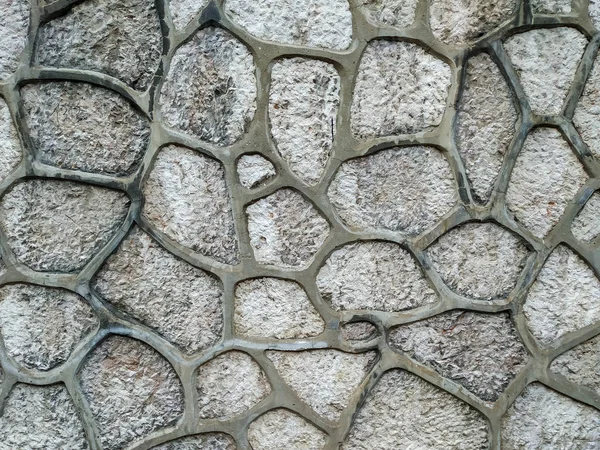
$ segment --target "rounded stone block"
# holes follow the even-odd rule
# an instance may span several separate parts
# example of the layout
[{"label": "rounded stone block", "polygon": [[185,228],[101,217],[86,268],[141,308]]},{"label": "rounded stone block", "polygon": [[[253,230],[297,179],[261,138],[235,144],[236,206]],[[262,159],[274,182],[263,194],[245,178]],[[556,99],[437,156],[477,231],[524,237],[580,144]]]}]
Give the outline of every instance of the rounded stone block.
[{"label": "rounded stone block", "polygon": [[571,226],[571,230],[575,238],[583,242],[588,242],[600,235],[600,192],[596,191],[589,199],[586,203],[583,208],[573,221]]},{"label": "rounded stone block", "polygon": [[600,159],[600,130],[597,125],[600,120],[600,59],[597,57],[593,64],[591,72],[589,75],[573,116],[573,123],[590,151],[597,159]]},{"label": "rounded stone block", "polygon": [[570,381],[576,384],[591,389],[600,395],[600,365],[598,364],[600,357],[600,335],[571,349],[555,359],[551,364],[550,368],[551,372],[561,375]]},{"label": "rounded stone block", "polygon": [[237,447],[232,437],[224,433],[205,433],[197,435],[183,438],[168,442],[151,448],[151,450],[236,450]]},{"label": "rounded stone block", "polygon": [[381,27],[389,26],[402,28],[411,26],[415,18],[415,14],[418,0],[366,0],[361,2],[361,8],[369,20]]},{"label": "rounded stone block", "polygon": [[267,412],[251,423],[248,429],[248,440],[253,450],[291,450],[295,449],[310,450],[321,450],[327,442],[327,435],[295,413],[285,409],[276,409]]},{"label": "rounded stone block", "polygon": [[208,0],[169,0],[169,5],[173,22],[176,28],[180,29],[186,26],[195,16],[201,12],[204,7],[208,4]]},{"label": "rounded stone block", "polygon": [[0,5],[0,15],[3,19],[0,25],[0,80],[5,80],[17,69],[21,55],[27,43],[27,35],[29,26],[30,12],[30,5],[28,0],[14,0],[10,1],[3,1]]}]

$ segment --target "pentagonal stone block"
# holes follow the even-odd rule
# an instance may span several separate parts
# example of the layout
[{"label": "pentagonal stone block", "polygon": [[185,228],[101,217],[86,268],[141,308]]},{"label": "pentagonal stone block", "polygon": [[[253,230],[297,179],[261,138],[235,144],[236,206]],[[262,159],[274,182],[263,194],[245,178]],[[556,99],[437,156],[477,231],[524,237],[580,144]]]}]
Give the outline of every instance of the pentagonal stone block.
[{"label": "pentagonal stone block", "polygon": [[151,450],[236,450],[237,448],[235,442],[232,437],[224,433],[206,433],[194,436],[178,439],[152,448]]},{"label": "pentagonal stone block", "polygon": [[598,127],[598,122],[600,119],[600,61],[597,57],[593,65],[592,70],[586,82],[585,86],[574,113],[573,119],[573,123],[590,151],[596,158],[600,158],[600,131]]},{"label": "pentagonal stone block", "polygon": [[208,4],[208,0],[169,0],[169,5],[173,22],[178,30],[184,27]]},{"label": "pentagonal stone block", "polygon": [[531,3],[532,9],[534,13],[545,14],[566,14],[571,12],[571,0],[532,0]]},{"label": "pentagonal stone block", "polygon": [[267,182],[276,175],[276,171],[273,165],[270,161],[258,154],[252,154],[248,155],[244,155],[237,161],[237,171],[239,180],[241,185],[246,188],[251,189]]},{"label": "pentagonal stone block", "polygon": [[361,2],[361,7],[370,20],[380,26],[408,27],[412,24],[415,18],[415,13],[417,4],[417,0],[368,0]]},{"label": "pentagonal stone block", "polygon": [[267,412],[251,423],[248,429],[248,440],[253,450],[286,450],[291,449],[314,450],[321,450],[327,441],[327,435],[295,413],[285,409],[276,409]]},{"label": "pentagonal stone block", "polygon": [[575,238],[584,242],[588,242],[592,240],[600,234],[600,192],[595,192],[588,200],[584,207],[573,221],[572,223],[571,230]]},{"label": "pentagonal stone block", "polygon": [[595,391],[600,394],[600,367],[598,363],[600,358],[600,335],[584,343],[577,346],[566,352],[554,360],[550,366],[550,370],[555,373],[563,376],[573,383],[583,386]]},{"label": "pentagonal stone block", "polygon": [[8,78],[18,67],[21,54],[24,49],[27,42],[27,35],[29,24],[30,6],[28,0],[16,0],[0,3],[0,15],[3,19],[0,25],[0,81]]},{"label": "pentagonal stone block", "polygon": [[11,113],[5,101],[0,97],[0,182],[22,161],[22,152],[18,135],[11,116]]}]

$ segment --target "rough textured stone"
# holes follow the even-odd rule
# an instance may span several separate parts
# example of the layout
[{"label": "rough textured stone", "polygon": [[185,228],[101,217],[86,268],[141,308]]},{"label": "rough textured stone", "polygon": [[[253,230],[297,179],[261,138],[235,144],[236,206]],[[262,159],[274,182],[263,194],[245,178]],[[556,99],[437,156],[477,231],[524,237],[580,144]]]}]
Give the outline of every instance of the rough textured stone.
[{"label": "rough textured stone", "polygon": [[467,173],[476,200],[483,203],[489,200],[504,158],[515,131],[517,116],[511,92],[500,71],[489,55],[482,53],[468,60],[466,67],[466,75],[463,94],[459,102],[456,121],[456,143]]},{"label": "rough textured stone", "polygon": [[585,242],[590,241],[600,234],[600,192],[595,192],[586,203],[584,207],[578,215],[573,221],[571,230],[575,238]]},{"label": "rough textured stone", "polygon": [[329,224],[313,206],[310,202],[297,192],[291,189],[282,189],[254,203],[246,208],[250,241],[256,260],[262,264],[272,264],[287,267],[299,267],[306,266],[312,259],[329,234],[330,228]]},{"label": "rough textured stone", "polygon": [[488,449],[488,426],[484,417],[474,409],[453,396],[410,373],[399,370],[391,370],[383,375],[374,388],[357,414],[354,424],[345,442],[341,445],[342,450],[394,450],[402,448],[437,450],[457,449],[464,450],[481,450]]},{"label": "rough textured stone", "polygon": [[235,289],[235,302],[234,323],[236,332],[242,336],[287,339],[304,338],[317,335],[324,330],[324,322],[300,285],[292,281],[273,278],[259,278],[241,282]]},{"label": "rough textured stone", "polygon": [[177,50],[172,59],[169,71],[162,87],[160,102],[162,114],[167,124],[180,131],[188,133],[202,140],[221,146],[231,145],[242,137],[253,117],[256,107],[256,83],[253,58],[247,48],[228,32],[220,28],[208,27],[198,32],[192,39]]},{"label": "rough textured stone", "polygon": [[355,85],[351,113],[351,126],[354,137],[360,139],[425,131],[440,124],[445,110],[447,96],[451,81],[451,72],[448,64],[429,53],[419,45],[408,42],[377,40],[368,45],[362,57]]},{"label": "rough textured stone", "polygon": [[343,325],[340,330],[340,335],[343,339],[353,341],[365,341],[375,337],[379,334],[377,329],[374,325],[369,322],[354,322],[352,323],[348,323]]},{"label": "rough textured stone", "polygon": [[410,253],[397,244],[389,242],[367,241],[347,245],[338,249],[331,254],[317,275],[317,285],[324,300],[330,303],[335,310],[374,310],[394,312],[413,308],[433,303],[437,300],[437,295],[429,285],[422,272]]},{"label": "rough textured stone", "polygon": [[544,346],[570,332],[600,320],[600,282],[591,269],[578,255],[562,244],[554,250],[548,258],[536,280],[530,289],[523,309],[529,328],[534,335]]},{"label": "rough textured stone", "polygon": [[174,424],[182,415],[184,407],[183,390],[178,377],[170,364],[157,352],[149,346],[137,340],[120,336],[110,336],[99,345],[89,356],[80,372],[80,380],[83,392],[97,425],[102,446],[108,450],[120,449],[158,429]]},{"label": "rough textured stone", "polygon": [[489,300],[504,297],[512,290],[525,264],[528,254],[527,248],[523,241],[511,232],[493,223],[467,223],[451,230],[438,239],[427,251],[434,267],[448,286],[457,293],[469,297]]},{"label": "rough textured stone", "polygon": [[565,27],[532,30],[511,36],[505,41],[504,46],[520,79],[521,84],[534,113],[542,115],[559,114],[573,79],[587,42],[586,38],[574,28]]},{"label": "rough textured stone", "polygon": [[170,146],[163,149],[159,154],[143,189],[145,199],[143,214],[155,227],[172,239],[187,248],[227,264],[238,264],[238,247],[228,189],[225,178],[225,172],[221,163],[204,155],[182,147]]},{"label": "rough textured stone", "polygon": [[276,62],[272,67],[269,103],[269,116],[272,134],[278,150],[282,157],[288,164],[292,172],[307,184],[312,185],[316,184],[322,176],[330,156],[334,138],[339,103],[340,78],[333,65],[317,60],[302,58],[287,58]]},{"label": "rough textured stone", "polygon": [[22,153],[19,138],[11,116],[10,111],[5,101],[0,96],[0,182],[19,164],[22,159]]},{"label": "rough textured stone", "polygon": [[248,431],[248,440],[253,450],[321,450],[327,441],[327,435],[305,420],[300,416],[286,409],[275,409],[264,414],[250,424]]},{"label": "rough textured stone", "polygon": [[366,15],[371,21],[380,26],[384,26],[407,27],[413,24],[417,4],[417,0],[362,0],[361,6]]},{"label": "rough textured stone", "polygon": [[588,177],[583,167],[567,143],[562,137],[559,131],[549,128],[536,128],[528,136],[514,166],[506,196],[507,206],[517,219],[536,236],[542,238],[557,224],[569,203],[577,192],[585,183]]},{"label": "rough textured stone", "polygon": [[238,161],[237,166],[238,177],[241,185],[249,189],[253,188],[265,183],[277,174],[273,165],[270,161],[258,154],[243,155]]},{"label": "rough textured stone", "polygon": [[270,394],[271,387],[266,375],[259,365],[248,354],[238,351],[230,351],[215,358],[201,366],[198,371],[196,383],[198,398],[199,417],[203,419],[232,417],[242,413],[253,407]]},{"label": "rough textured stone", "polygon": [[532,0],[531,5],[534,13],[547,14],[565,14],[571,12],[571,0]]},{"label": "rough textured stone", "polygon": [[349,3],[345,0],[281,0],[275,3],[269,2],[250,2],[243,0],[225,0],[225,11],[232,21],[243,27],[251,34],[259,38],[286,44],[300,45],[340,50],[348,48],[352,39],[352,17]]},{"label": "rough textured stone", "polygon": [[348,405],[352,396],[360,384],[367,375],[375,362],[377,353],[373,351],[357,354],[352,354],[330,349],[295,352],[267,351],[267,355],[273,362],[277,370],[285,382],[296,392],[298,396],[319,414],[332,421],[337,420]]},{"label": "rough textured stone", "polygon": [[0,5],[0,17],[4,18],[0,26],[0,80],[6,79],[17,69],[22,51],[23,51],[27,42],[27,35],[29,24],[29,12],[30,6],[28,0],[12,0],[10,1],[3,1]]},{"label": "rough textured stone", "polygon": [[431,227],[453,207],[458,198],[454,185],[454,177],[447,161],[441,152],[431,147],[417,146],[384,150],[372,155],[351,160],[341,165],[332,182],[328,192],[329,199],[343,221],[352,228],[365,229],[384,229],[403,232],[412,235],[418,234]]},{"label": "rough textured stone", "polygon": [[124,221],[130,202],[125,194],[105,188],[67,181],[33,179],[20,182],[4,195],[0,203],[1,213],[0,222],[6,233],[9,245],[19,260],[35,270],[45,271],[73,272],[82,268],[112,237]]},{"label": "rough textured stone", "polygon": [[4,450],[17,449],[48,449],[81,450],[89,448],[86,441],[82,423],[78,416],[72,401],[64,385],[56,385],[41,387],[22,384],[17,384],[12,390],[7,399],[0,417],[0,448]]},{"label": "rough textured stone", "polygon": [[600,438],[600,413],[593,408],[574,401],[538,383],[534,383],[526,387],[523,392],[503,417],[501,437],[502,448],[507,450],[528,449],[540,449],[591,450],[597,449]]},{"label": "rough textured stone", "polygon": [[162,54],[162,38],[158,16],[153,1],[141,0],[90,0],[74,6],[68,13],[45,24],[39,29],[34,61],[38,65],[100,71],[120,79],[136,89],[146,89],[152,80]]},{"label": "rough textured stone", "polygon": [[600,0],[589,0],[588,12],[591,19],[593,23],[597,30],[600,29]]},{"label": "rough textured stone", "polygon": [[223,326],[222,303],[223,288],[219,280],[208,273],[194,267],[170,254],[138,228],[134,228],[121,244],[116,253],[110,256],[93,281],[93,287],[99,294],[119,309],[133,316],[160,333],[187,352],[191,353],[206,349],[214,344],[220,339]]},{"label": "rough textured stone", "polygon": [[[600,158],[600,129],[598,126],[600,119],[600,58],[597,58],[594,62],[591,73],[588,78],[573,117],[573,123],[591,152],[596,158]],[[600,18],[600,9],[599,11],[599,20]]]},{"label": "rough textured stone", "polygon": [[173,21],[177,29],[180,29],[184,27],[208,4],[208,0],[169,0],[169,4]]},{"label": "rough textured stone", "polygon": [[112,175],[127,175],[134,171],[139,164],[149,141],[150,131],[148,121],[125,99],[112,91],[86,83],[58,82],[43,83],[26,85],[21,91],[27,123],[32,141],[37,151],[37,157],[41,162],[61,168],[104,173]]},{"label": "rough textured stone", "polygon": [[151,450],[236,450],[237,448],[234,440],[229,435],[222,433],[206,433],[175,440],[152,448]]},{"label": "rough textured stone", "polygon": [[566,352],[554,360],[550,366],[550,370],[555,373],[562,375],[572,382],[590,388],[600,394],[600,335],[584,343],[577,346]]}]

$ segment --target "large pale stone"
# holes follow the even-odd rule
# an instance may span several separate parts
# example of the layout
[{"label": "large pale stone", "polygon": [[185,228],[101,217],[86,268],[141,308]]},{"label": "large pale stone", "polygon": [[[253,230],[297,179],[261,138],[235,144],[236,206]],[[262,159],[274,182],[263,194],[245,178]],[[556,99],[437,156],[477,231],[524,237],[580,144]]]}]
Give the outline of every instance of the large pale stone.
[{"label": "large pale stone", "polygon": [[30,6],[28,0],[12,0],[0,2],[0,15],[3,19],[0,25],[0,80],[6,79],[17,69],[22,51],[23,51],[27,42],[27,36],[29,24],[29,12]]},{"label": "large pale stone", "polygon": [[327,435],[295,413],[285,409],[275,409],[264,414],[250,424],[248,431],[248,440],[253,450],[321,450],[327,441]]},{"label": "large pale stone", "polygon": [[179,439],[154,447],[150,450],[236,450],[237,448],[234,440],[229,435],[222,433],[208,433]]},{"label": "large pale stone", "polygon": [[574,113],[573,122],[590,151],[595,157],[600,159],[600,60],[598,57],[594,62],[591,73],[588,78],[584,89]]},{"label": "large pale stone", "polygon": [[571,12],[571,0],[531,0],[531,5],[534,13],[547,14],[566,14]]},{"label": "large pale stone", "polygon": [[584,207],[574,220],[573,219],[571,230],[575,238],[585,242],[590,241],[600,234],[600,192],[595,192],[586,203]]},{"label": "large pale stone", "polygon": [[252,154],[250,155],[244,155],[237,161],[237,171],[240,183],[244,187],[250,189],[258,186],[261,184],[266,182],[276,175],[276,171],[273,165],[270,161],[258,154]]},{"label": "large pale stone", "polygon": [[19,164],[22,159],[22,153],[19,138],[11,116],[11,113],[5,101],[0,96],[0,182]]},{"label": "large pale stone", "polygon": [[552,362],[550,369],[553,372],[562,375],[572,382],[591,389],[600,394],[600,336],[597,337],[577,346],[561,355]]},{"label": "large pale stone", "polygon": [[367,17],[373,22],[381,26],[408,27],[414,22],[416,8],[418,0],[365,0],[361,2],[361,6]]},{"label": "large pale stone", "polygon": [[180,29],[187,25],[208,3],[208,0],[169,0],[169,4],[173,21],[177,29]]}]

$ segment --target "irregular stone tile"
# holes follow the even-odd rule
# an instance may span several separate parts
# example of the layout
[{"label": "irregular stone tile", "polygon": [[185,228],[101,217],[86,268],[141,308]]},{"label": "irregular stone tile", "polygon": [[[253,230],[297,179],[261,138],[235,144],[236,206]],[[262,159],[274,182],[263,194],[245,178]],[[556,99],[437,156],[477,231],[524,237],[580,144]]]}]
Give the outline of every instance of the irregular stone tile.
[{"label": "irregular stone tile", "polygon": [[288,164],[292,172],[308,185],[314,185],[320,180],[329,159],[333,143],[339,105],[340,77],[333,65],[321,61],[298,57],[279,60],[273,66],[271,73],[271,81],[269,101],[269,118],[273,137],[277,148],[282,157]]},{"label": "irregular stone tile", "polygon": [[575,238],[581,241],[586,242],[590,241],[600,234],[600,192],[595,192],[590,198],[572,223],[571,230]]},{"label": "irregular stone tile", "polygon": [[562,375],[572,382],[577,384],[594,390],[600,394],[600,335],[584,343],[579,345],[564,353],[552,362],[550,369],[554,373]]},{"label": "irregular stone tile", "polygon": [[204,141],[221,146],[230,145],[239,140],[248,128],[256,109],[256,95],[257,91],[253,57],[246,47],[227,31],[216,27],[208,27],[200,31],[189,41],[178,49],[173,56],[169,71],[162,87],[160,101],[162,114],[167,124],[175,129],[192,135]]},{"label": "irregular stone tile", "polygon": [[172,441],[152,448],[151,450],[236,450],[237,448],[235,442],[231,436],[223,433],[205,433]]},{"label": "irregular stone tile", "polygon": [[302,287],[296,282],[274,278],[265,277],[244,281],[238,284],[235,291],[234,322],[236,332],[242,336],[287,339],[305,338],[317,335],[324,331],[324,322],[310,301]]},{"label": "irregular stone tile", "polygon": [[534,13],[545,14],[566,14],[571,12],[571,0],[531,0],[531,6]]},{"label": "irregular stone tile", "polygon": [[220,162],[197,152],[178,146],[168,146],[161,150],[145,183],[143,190],[145,201],[142,214],[151,224],[170,238],[187,248],[226,264],[238,264],[239,254],[231,203],[223,166]]},{"label": "irregular stone tile", "polygon": [[327,441],[327,435],[297,414],[285,409],[276,409],[267,412],[251,423],[248,430],[248,440],[253,450],[289,450],[293,449],[312,450],[321,450]]},{"label": "irregular stone tile", "polygon": [[376,337],[379,333],[377,329],[374,325],[369,322],[354,322],[342,325],[340,331],[340,335],[344,340],[355,341],[366,341]]},{"label": "irregular stone tile", "polygon": [[98,428],[100,442],[105,450],[113,450],[120,449],[154,431],[173,424],[182,416],[184,408],[183,390],[179,379],[170,363],[151,347],[137,340],[121,336],[110,336],[99,345],[88,357],[79,374],[82,390]]},{"label": "irregular stone tile", "polygon": [[462,401],[412,374],[401,370],[391,370],[384,374],[373,389],[357,414],[354,423],[346,440],[341,446],[342,450],[393,450],[404,448],[439,450],[456,449],[483,450],[489,448],[488,439],[488,425],[484,416]]},{"label": "irregular stone tile", "polygon": [[68,13],[40,26],[34,59],[36,65],[99,71],[120,79],[136,89],[145,90],[151,83],[159,63],[162,51],[162,38],[158,15],[153,1],[141,0],[92,0],[75,5]]},{"label": "irregular stone tile", "polygon": [[219,279],[204,271],[196,268],[170,254],[136,226],[123,241],[115,253],[111,255],[93,280],[92,287],[103,297],[117,308],[129,314],[157,331],[186,352],[191,353],[207,349],[220,339],[223,327],[222,299],[223,288]]},{"label": "irregular stone tile", "polygon": [[32,142],[36,149],[38,159],[43,163],[62,168],[104,173],[111,175],[128,175],[137,169],[149,141],[150,131],[148,120],[139,113],[127,100],[110,90],[86,83],[72,82],[48,82],[26,85],[21,91],[26,118]]},{"label": "irregular stone tile", "polygon": [[173,21],[177,29],[180,29],[184,27],[208,4],[208,0],[169,0],[169,4]]},{"label": "irregular stone tile", "polygon": [[587,44],[586,38],[577,30],[569,27],[557,27],[559,28],[536,29],[513,35],[505,41],[504,46],[509,57],[520,79],[521,84],[528,99],[533,112],[542,115],[560,114],[566,96],[574,78],[577,67]]},{"label": "irregular stone tile", "polygon": [[591,20],[596,29],[600,29],[600,1],[598,0],[589,0],[588,12]]},{"label": "irregular stone tile", "polygon": [[0,81],[8,78],[18,67],[20,57],[27,43],[27,36],[29,25],[29,12],[30,6],[28,0],[14,0],[10,1],[5,1],[0,4],[0,17],[4,18],[0,26]]},{"label": "irregular stone tile", "polygon": [[447,63],[427,52],[421,46],[408,42],[375,40],[368,45],[362,57],[355,85],[351,113],[351,129],[355,138],[364,139],[425,131],[440,124],[446,107],[446,101],[451,81],[451,71]]},{"label": "irregular stone tile", "polygon": [[237,171],[240,182],[243,187],[250,189],[266,182],[276,175],[276,171],[273,165],[270,161],[258,154],[252,154],[250,155],[244,155],[237,161]]},{"label": "irregular stone tile", "polygon": [[275,3],[269,2],[248,2],[244,0],[226,0],[224,8],[230,19],[256,37],[280,43],[342,50],[348,48],[352,40],[352,17],[348,0],[281,0]]},{"label": "irregular stone tile", "polygon": [[317,275],[317,285],[321,295],[335,310],[373,310],[393,312],[409,309],[433,303],[437,300],[437,295],[429,285],[422,272],[410,253],[397,244],[389,242],[372,241],[349,244],[338,249],[331,254]]},{"label": "irregular stone tile", "polygon": [[454,177],[447,161],[441,152],[431,147],[417,146],[411,147],[395,148],[345,162],[340,167],[334,178],[328,191],[329,199],[342,220],[350,227],[357,229],[383,229],[415,235],[431,227],[452,209],[458,199],[454,183]]},{"label": "irregular stone tile", "polygon": [[530,331],[543,345],[547,345],[566,334],[593,323],[600,321],[600,282],[592,270],[582,259],[566,246],[560,245],[551,253],[534,283],[530,289],[523,309]]},{"label": "irregular stone tile", "polygon": [[198,371],[196,382],[196,388],[198,392],[198,414],[201,419],[233,417],[253,407],[270,394],[271,387],[266,375],[259,365],[248,354],[238,351],[230,351],[215,358],[201,366]]},{"label": "irregular stone tile", "polygon": [[559,221],[568,204],[577,192],[585,183],[588,177],[582,165],[558,130],[547,128],[536,128],[527,137],[523,147],[516,160],[511,176],[506,195],[507,208],[514,214],[515,218],[539,238],[544,238]]},{"label": "irregular stone tile", "polygon": [[365,0],[361,2],[361,8],[369,19],[376,24],[381,26],[408,27],[414,23],[417,0]]},{"label": "irregular stone tile", "polygon": [[476,201],[485,203],[489,200],[503,162],[504,156],[508,149],[514,134],[517,115],[511,91],[498,68],[489,55],[482,53],[468,60],[466,68],[466,75],[463,93],[458,105],[456,124],[456,142],[460,155],[464,162],[466,170]]},{"label": "irregular stone tile", "polygon": [[0,182],[22,161],[22,152],[18,135],[12,119],[10,111],[5,101],[0,96]]},{"label": "irregular stone tile", "polygon": [[502,448],[507,450],[528,449],[569,449],[594,450],[600,440],[600,412],[589,406],[579,403],[548,388],[537,382],[526,387],[505,415],[502,422],[502,430],[501,434]]},{"label": "irregular stone tile", "polygon": [[50,449],[81,450],[89,448],[85,438],[83,426],[71,399],[64,385],[54,385],[42,387],[22,384],[17,384],[12,390],[5,402],[2,416],[0,416],[0,448],[7,449]]},{"label": "irregular stone tile", "polygon": [[430,258],[435,269],[450,288],[460,294],[471,298],[491,300],[504,297],[513,289],[525,265],[529,252],[524,242],[511,232],[493,223],[468,223],[455,228],[443,235],[432,245],[427,250],[427,254]]},{"label": "irregular stone tile", "polygon": [[4,195],[0,203],[0,222],[8,238],[8,243],[20,261],[35,270],[42,271],[74,272],[80,270],[101,248],[105,246],[121,226],[127,214],[130,202],[125,194],[109,189],[75,182],[46,179],[30,179],[18,183]]},{"label": "irregular stone tile", "polygon": [[[598,125],[600,118],[600,58],[597,58],[594,62],[593,66],[573,116],[573,123],[590,151],[596,158],[600,158],[600,129]],[[600,8],[599,10],[599,20],[600,18]]]},{"label": "irregular stone tile", "polygon": [[332,421],[338,420],[343,411],[348,405],[353,394],[374,365],[377,353],[373,351],[357,354],[346,353],[331,349],[294,352],[268,351],[266,356],[272,360],[277,370],[285,382],[295,391],[298,396],[319,414]]},{"label": "irregular stone tile", "polygon": [[259,263],[276,265],[288,268],[298,268],[308,265],[329,234],[330,228],[329,224],[313,206],[310,202],[293,189],[280,189],[274,193],[252,204],[246,208],[250,241],[256,259]]}]

